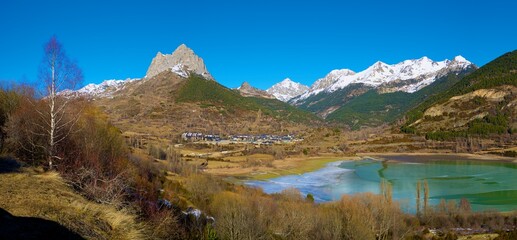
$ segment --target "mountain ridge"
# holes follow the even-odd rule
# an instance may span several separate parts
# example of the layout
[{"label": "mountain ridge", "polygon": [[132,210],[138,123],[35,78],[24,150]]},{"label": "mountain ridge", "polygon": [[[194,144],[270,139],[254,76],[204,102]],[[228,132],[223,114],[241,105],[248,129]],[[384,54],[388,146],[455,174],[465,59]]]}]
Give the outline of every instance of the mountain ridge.
[{"label": "mountain ridge", "polygon": [[[341,122],[351,126],[367,125],[385,123],[401,116],[413,106],[425,100],[428,96],[412,95],[440,80],[456,82],[458,78],[448,78],[449,74],[459,76],[477,67],[461,56],[457,56],[452,60],[445,60],[436,62],[426,57],[404,61],[391,65],[378,61],[366,69],[360,72],[355,72],[349,69],[341,69],[333,70],[324,77],[317,80],[309,87],[287,78],[264,91],[253,87],[245,81],[238,89],[231,90],[221,85],[204,88],[203,91],[224,91],[220,87],[237,92],[241,96],[249,98],[277,99],[318,115],[334,122]],[[166,96],[174,92],[193,76],[198,76],[215,82],[212,76],[206,69],[203,60],[183,43],[171,55],[158,54],[151,62],[146,75],[143,79],[109,80],[97,85],[90,84],[75,92],[79,94],[102,98],[120,97],[124,94],[155,94]],[[277,108],[281,108],[291,112],[296,110],[262,100],[258,103],[247,103],[247,107],[252,106],[252,111],[261,110],[273,115],[271,111],[254,104],[265,104]],[[364,113],[356,114],[350,114],[351,109],[367,109],[379,113],[369,121],[365,121]],[[424,92],[431,95],[443,90],[442,86]],[[376,104],[378,105],[361,107],[360,103]],[[352,108],[346,107],[350,100],[354,104]],[[368,97],[378,98],[379,101],[369,101]],[[225,93],[220,96],[236,98]],[[225,99],[226,102],[241,101]],[[198,98],[197,102],[205,102]],[[196,94],[206,95],[200,92]],[[239,104],[231,107],[239,107]],[[387,99],[392,96],[393,100]]]},{"label": "mountain ridge", "polygon": [[284,102],[288,102],[291,99],[305,92],[309,89],[309,87],[300,83],[292,81],[290,78],[287,78],[282,81],[278,83],[275,84],[265,91],[267,92],[275,97],[279,100]]},{"label": "mountain ridge", "polygon": [[[261,94],[255,94],[254,96],[270,98],[271,95],[280,100],[291,104],[297,106],[303,105],[304,100],[319,93],[326,92],[330,93],[343,88],[351,84],[360,83],[370,86],[381,88],[381,92],[394,92],[399,91],[410,92],[414,92],[432,83],[439,76],[444,75],[444,66],[449,67],[464,68],[473,64],[458,54],[452,61],[446,60],[439,62],[435,62],[426,57],[423,57],[419,59],[407,60],[391,65],[378,61],[363,71],[357,73],[349,69],[338,69],[330,71],[325,77],[318,79],[309,87],[291,80],[287,78],[265,90],[255,89],[256,93],[261,92]],[[170,71],[186,79],[191,72],[198,74],[208,79],[214,80],[213,76],[209,73],[203,61],[203,59],[196,55],[192,49],[188,48],[185,44],[180,44],[172,54],[163,54],[160,52],[153,58],[145,76],[142,80],[146,80],[151,78],[161,72],[166,71]],[[124,87],[126,83],[132,82],[140,79],[134,78],[123,80],[106,80],[99,84],[89,84],[82,88],[74,91],[68,90],[63,91],[64,94],[69,95],[76,93],[83,96],[87,95],[91,95],[95,97],[108,97],[113,93]],[[421,68],[422,63],[428,67],[438,66],[438,70],[432,71],[430,76],[423,74],[418,75],[420,79],[414,80],[411,79],[412,74],[404,74],[419,68],[411,65],[419,65]],[[394,72],[394,68],[400,74],[385,74],[387,73]],[[422,71],[428,74],[430,71]],[[388,79],[381,79],[384,77]]]},{"label": "mountain ridge", "polygon": [[398,84],[392,87],[389,91],[393,92],[398,91],[402,91],[410,93],[415,92],[430,84],[439,77],[444,75],[444,72],[460,68],[466,68],[474,64],[458,54],[452,61],[446,59],[439,62],[434,61],[425,56],[419,59],[415,59],[407,60],[391,65],[378,61],[361,72],[357,72],[347,69],[337,69],[330,72],[324,77],[317,80],[312,84],[309,90],[297,97],[292,99],[290,102],[296,105],[300,105],[302,101],[312,96],[324,92],[331,93],[352,84],[363,84],[375,87],[379,87],[386,86],[390,84]]}]

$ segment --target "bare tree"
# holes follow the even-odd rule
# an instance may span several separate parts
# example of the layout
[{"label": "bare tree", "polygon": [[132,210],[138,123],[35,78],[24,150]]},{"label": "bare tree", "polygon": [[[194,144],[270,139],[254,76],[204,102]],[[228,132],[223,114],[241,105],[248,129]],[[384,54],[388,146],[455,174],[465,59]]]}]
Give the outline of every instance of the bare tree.
[{"label": "bare tree", "polygon": [[46,97],[41,100],[45,102],[46,109],[41,110],[37,110],[42,122],[38,126],[48,140],[43,148],[46,152],[49,169],[52,169],[53,159],[60,159],[56,152],[56,145],[63,141],[69,135],[72,128],[77,121],[78,115],[71,117],[68,111],[68,106],[71,99],[58,95],[59,91],[66,89],[73,89],[75,85],[81,82],[83,77],[81,71],[75,62],[71,61],[67,56],[60,42],[53,36],[44,46],[44,55],[40,66],[39,79],[44,85],[44,93]]},{"label": "bare tree", "polygon": [[7,137],[7,123],[11,117],[18,109],[22,103],[25,98],[33,98],[34,93],[32,88],[26,85],[22,84],[9,83],[8,84],[6,80],[4,83],[0,83],[0,152],[2,152],[4,145],[5,138]]}]

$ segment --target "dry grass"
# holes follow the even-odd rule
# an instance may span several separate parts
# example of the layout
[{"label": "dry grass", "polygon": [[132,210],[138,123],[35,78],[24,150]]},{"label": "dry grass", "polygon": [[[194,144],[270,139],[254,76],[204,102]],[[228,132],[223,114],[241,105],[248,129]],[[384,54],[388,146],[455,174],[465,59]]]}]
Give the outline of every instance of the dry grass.
[{"label": "dry grass", "polygon": [[223,159],[233,162],[244,162],[250,159],[263,160],[274,160],[274,158],[272,155],[268,154],[251,154],[253,155],[240,156],[226,157]]},{"label": "dry grass", "polygon": [[12,173],[0,174],[0,207],[6,210],[15,216],[36,217],[58,222],[62,225],[79,234],[86,239],[145,239],[145,227],[136,221],[136,216],[124,210],[118,210],[113,207],[91,202],[71,190],[60,177],[58,173],[53,172],[40,174],[36,173],[22,172],[24,173]]},{"label": "dry grass", "polygon": [[498,234],[479,234],[477,235],[461,236],[457,239],[460,240],[491,240],[496,238],[497,236],[498,238]]}]

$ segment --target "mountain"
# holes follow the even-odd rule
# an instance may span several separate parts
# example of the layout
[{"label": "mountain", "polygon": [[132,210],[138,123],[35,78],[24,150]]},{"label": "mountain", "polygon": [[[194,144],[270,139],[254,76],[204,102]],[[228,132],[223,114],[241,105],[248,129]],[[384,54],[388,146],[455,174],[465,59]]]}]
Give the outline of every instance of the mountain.
[{"label": "mountain", "polygon": [[275,96],[272,95],[265,91],[259,89],[252,86],[247,82],[244,82],[236,89],[242,96],[247,97],[255,97],[271,99],[275,99]]},{"label": "mountain", "polygon": [[316,81],[307,92],[292,101],[294,103],[299,103],[308,98],[319,93],[324,92],[330,93],[346,87],[352,84],[362,84],[373,87],[384,87],[388,91],[402,91],[410,93],[415,92],[430,84],[438,78],[454,70],[467,68],[473,64],[461,56],[457,56],[452,61],[447,60],[436,62],[426,57],[413,60],[406,60],[396,64],[390,65],[379,61],[374,64],[363,71],[356,73],[348,69],[336,70],[331,71],[327,76]]},{"label": "mountain", "polygon": [[[446,85],[457,82],[460,76],[472,71],[476,66],[461,56],[457,56],[452,61],[447,60],[436,62],[426,57],[418,59],[404,61],[397,64],[389,65],[379,61],[363,71],[356,73],[348,69],[334,70],[314,83],[308,91],[290,100],[290,103],[332,121],[343,122],[349,125],[359,127],[363,124],[368,125],[373,125],[391,121],[403,115],[410,108],[424,100],[427,96],[443,90],[441,87],[432,87],[428,90],[417,93],[436,82],[450,80]],[[346,105],[355,98],[360,98],[350,103],[355,104],[353,108]],[[364,121],[367,117],[371,112],[372,116],[370,120]],[[389,114],[381,114],[376,116],[375,112],[380,113],[384,112]],[[444,86],[444,82],[437,85]],[[357,115],[358,111],[362,114]],[[363,106],[360,104],[368,104]]]},{"label": "mountain", "polygon": [[[208,71],[204,63],[203,59],[196,55],[192,49],[188,48],[185,44],[181,44],[172,54],[163,54],[159,52],[157,54],[152,60],[146,75],[143,79],[150,79],[162,72],[169,71],[182,77],[187,79],[191,72],[192,73],[198,74],[208,79],[214,79]],[[68,89],[61,92],[59,94],[70,96],[77,96],[75,95],[91,97],[110,97],[116,92],[124,88],[128,84],[142,79],[136,78],[129,78],[125,80],[106,80],[99,84],[89,84],[78,90],[73,91]]]},{"label": "mountain", "polygon": [[152,136],[167,139],[178,136],[183,132],[189,131],[194,132],[229,134],[265,134],[303,131],[314,124],[318,125],[322,122],[320,118],[310,112],[299,109],[276,99],[266,92],[255,88],[245,83],[237,90],[230,89],[216,82],[208,72],[202,60],[183,44],[171,55],[163,55],[159,53],[152,61],[146,76],[140,80],[114,81],[106,81],[98,85],[90,85],[80,90],[72,92],[76,97],[80,92],[93,97],[93,102],[107,113],[111,121],[124,132],[131,134],[148,134]]},{"label": "mountain", "polygon": [[[363,126],[373,126],[398,120],[411,109],[422,109],[415,106],[432,99],[450,88],[478,67],[459,55],[453,59],[436,62],[426,57],[405,61],[391,65],[379,61],[363,71],[357,73],[348,69],[333,70],[324,77],[315,81],[310,88],[286,79],[265,91],[253,87],[245,81],[239,88],[232,90],[217,83],[207,69],[202,59],[182,43],[170,56],[158,53],[149,66],[147,74],[143,79],[109,80],[97,85],[88,85],[72,94],[94,96],[108,113],[112,113],[125,123],[132,118],[143,123],[140,129],[148,128],[150,119],[168,127],[175,127],[174,131],[182,130],[194,125],[198,128],[219,126],[222,132],[254,130],[267,131],[280,131],[287,126],[313,123],[320,124],[321,120],[308,112],[314,113],[331,122],[349,125],[353,128],[359,128]],[[234,123],[226,125],[221,121],[213,121],[221,117]],[[214,82],[209,85],[204,79]],[[186,117],[196,115],[196,119]],[[288,102],[296,108],[282,102]],[[192,125],[192,121],[200,123]],[[200,95],[208,99],[199,98]]]},{"label": "mountain", "polygon": [[188,48],[185,44],[181,44],[172,54],[163,54],[159,51],[153,60],[147,71],[145,78],[149,79],[164,71],[169,70],[178,74],[184,77],[188,77],[189,71],[200,75],[207,79],[214,79],[207,69],[204,63],[203,59],[196,55],[192,49]]},{"label": "mountain", "polygon": [[284,101],[282,102],[287,102],[291,99],[304,93],[309,90],[309,87],[304,85],[300,83],[295,82],[288,78],[287,78],[282,81],[274,85],[265,91],[272,95],[279,100]]},{"label": "mountain", "polygon": [[458,136],[465,136],[469,134],[479,135],[502,134],[512,132],[517,128],[517,86],[517,50],[499,57],[468,75],[446,90],[436,95],[431,97],[408,112],[407,117],[408,121],[402,130],[409,132],[422,132],[427,133],[429,138],[438,139],[449,139]]},{"label": "mountain", "polygon": [[[469,68],[464,70],[452,72],[436,80],[431,84],[413,93],[409,93],[401,91],[391,92],[380,92],[379,89],[369,88],[363,86],[362,90],[364,93],[350,99],[347,103],[338,108],[327,116],[326,120],[330,122],[337,122],[344,123],[355,129],[365,126],[377,126],[381,124],[392,122],[402,118],[409,110],[427,99],[448,89],[467,75],[474,71],[474,68]],[[338,93],[338,90],[332,94]],[[357,88],[355,91],[359,91]]]},{"label": "mountain", "polygon": [[291,102],[296,103],[294,104],[299,105],[301,101],[305,100],[306,99],[311,96],[315,95],[327,89],[332,85],[337,82],[338,82],[340,78],[344,78],[348,76],[352,76],[356,73],[348,69],[342,69],[340,70],[333,70],[323,78],[316,80],[307,91],[297,97],[291,99]]},{"label": "mountain", "polygon": [[187,78],[170,71],[165,71],[150,79],[130,83],[123,89],[110,98],[98,98],[94,102],[108,113],[112,122],[124,132],[143,133],[162,138],[178,137],[183,131],[225,134],[244,134],[251,133],[256,134],[290,132],[299,132],[314,124],[318,124],[322,121],[312,113],[298,109],[288,104],[275,99],[270,99],[255,97],[243,97],[237,91],[224,87],[215,81],[206,79],[200,75],[190,74]]},{"label": "mountain", "polygon": [[138,78],[129,78],[124,80],[106,80],[99,84],[95,84],[91,83],[77,90],[73,91],[68,89],[61,92],[59,94],[67,96],[74,96],[79,95],[77,96],[92,97],[110,97],[116,92],[122,89],[129,83],[141,80]]}]

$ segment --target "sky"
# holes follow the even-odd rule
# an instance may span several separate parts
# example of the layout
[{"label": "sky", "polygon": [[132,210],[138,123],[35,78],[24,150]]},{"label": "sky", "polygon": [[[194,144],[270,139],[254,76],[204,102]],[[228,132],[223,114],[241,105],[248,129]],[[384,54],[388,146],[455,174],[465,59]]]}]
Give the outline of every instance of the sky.
[{"label": "sky", "polygon": [[418,1],[326,1],[283,1],[279,0],[245,1],[195,1],[191,0],[175,1],[136,1],[132,0],[118,1],[55,1],[1,0],[0,8],[0,81],[11,81],[36,84],[38,67],[43,55],[43,46],[54,34],[63,45],[69,57],[76,60],[84,75],[83,85],[110,79],[140,78],[144,76],[151,61],[157,52],[171,53],[182,43],[193,49],[205,62],[209,71],[219,83],[231,88],[239,86],[244,80],[263,90],[288,77],[297,82],[309,85],[332,70],[347,68],[357,72],[363,70],[379,60],[389,64],[397,63],[407,59],[417,59],[424,56],[439,61],[461,55],[480,66],[507,52],[517,49],[517,19],[515,15],[517,1],[505,0],[478,1],[448,0]]}]

